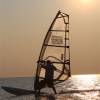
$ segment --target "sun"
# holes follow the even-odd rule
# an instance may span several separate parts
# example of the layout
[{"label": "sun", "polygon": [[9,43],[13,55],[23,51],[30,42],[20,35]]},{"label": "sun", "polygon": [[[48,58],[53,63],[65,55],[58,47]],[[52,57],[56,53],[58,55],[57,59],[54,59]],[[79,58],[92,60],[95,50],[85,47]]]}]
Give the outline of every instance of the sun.
[{"label": "sun", "polygon": [[93,12],[95,10],[97,3],[95,0],[78,0],[80,5],[79,6],[79,10],[82,11],[83,14],[84,12],[87,13],[91,13],[91,10]]}]

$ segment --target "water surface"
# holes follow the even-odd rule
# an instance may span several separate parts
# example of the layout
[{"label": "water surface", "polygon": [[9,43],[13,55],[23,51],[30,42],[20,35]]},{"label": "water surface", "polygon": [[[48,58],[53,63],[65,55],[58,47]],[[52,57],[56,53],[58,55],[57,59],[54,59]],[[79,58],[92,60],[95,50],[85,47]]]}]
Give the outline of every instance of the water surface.
[{"label": "water surface", "polygon": [[[52,90],[53,89],[48,88],[42,89],[42,92],[45,92],[45,94],[37,95],[32,94],[30,95],[19,96],[15,96],[6,92],[0,88],[0,100],[100,100],[100,75],[74,75],[66,81],[55,86],[56,88],[58,93],[55,95]],[[21,77],[23,78],[1,78],[0,81],[0,86],[5,86],[16,87],[26,89],[32,89],[33,91],[34,82],[34,78],[30,77],[23,77],[25,78]]]}]

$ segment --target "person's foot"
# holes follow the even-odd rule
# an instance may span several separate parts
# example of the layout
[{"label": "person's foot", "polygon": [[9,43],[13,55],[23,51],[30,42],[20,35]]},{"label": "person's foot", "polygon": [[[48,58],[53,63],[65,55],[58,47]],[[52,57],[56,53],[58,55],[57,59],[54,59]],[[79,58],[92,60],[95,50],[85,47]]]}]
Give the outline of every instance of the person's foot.
[{"label": "person's foot", "polygon": [[36,94],[40,94],[40,90],[36,90],[35,93]]},{"label": "person's foot", "polygon": [[56,90],[54,93],[57,94]]},{"label": "person's foot", "polygon": [[40,90],[39,91],[38,89],[37,94],[40,94]]},{"label": "person's foot", "polygon": [[57,94],[56,90],[53,86],[52,88],[55,94]]}]

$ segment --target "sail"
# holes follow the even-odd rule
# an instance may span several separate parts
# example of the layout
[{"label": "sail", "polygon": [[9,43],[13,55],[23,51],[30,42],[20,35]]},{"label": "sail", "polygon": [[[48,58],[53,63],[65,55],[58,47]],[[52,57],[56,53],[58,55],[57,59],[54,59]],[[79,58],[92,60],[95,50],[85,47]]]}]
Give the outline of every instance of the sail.
[{"label": "sail", "polygon": [[44,40],[41,50],[38,61],[37,65],[36,78],[35,82],[40,81],[44,78],[45,78],[45,69],[41,67],[42,64],[48,60],[50,60],[57,69],[54,73],[54,80],[53,78],[54,84],[56,84],[63,81],[67,80],[71,75],[70,66],[70,55],[69,38],[69,15],[61,12],[62,11],[58,11],[58,12],[53,21],[51,24],[50,28],[49,28]]}]

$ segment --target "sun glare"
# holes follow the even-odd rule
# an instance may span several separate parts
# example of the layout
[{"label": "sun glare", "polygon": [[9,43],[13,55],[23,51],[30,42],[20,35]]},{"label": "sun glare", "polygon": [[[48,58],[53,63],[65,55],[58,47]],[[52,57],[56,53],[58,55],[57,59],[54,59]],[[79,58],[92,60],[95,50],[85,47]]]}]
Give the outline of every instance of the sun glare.
[{"label": "sun glare", "polygon": [[76,80],[81,82],[83,84],[80,84],[86,87],[90,87],[93,86],[95,82],[97,79],[97,75],[75,75],[75,78]]},{"label": "sun glare", "polygon": [[80,1],[83,6],[92,7],[94,6],[92,5],[96,5],[95,4],[94,0],[80,0]]},{"label": "sun glare", "polygon": [[85,12],[86,14],[86,12],[91,13],[91,10],[93,12],[94,11],[96,7],[96,3],[98,3],[94,0],[77,0],[80,2],[76,2],[80,4],[81,5],[77,8],[83,13]]}]

